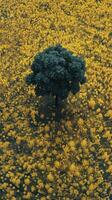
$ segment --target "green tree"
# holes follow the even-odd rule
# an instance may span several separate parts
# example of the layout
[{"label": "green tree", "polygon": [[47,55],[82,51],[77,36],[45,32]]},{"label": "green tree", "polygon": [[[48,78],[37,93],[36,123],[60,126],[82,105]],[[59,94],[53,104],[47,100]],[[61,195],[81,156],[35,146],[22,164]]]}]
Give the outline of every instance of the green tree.
[{"label": "green tree", "polygon": [[54,46],[51,46],[38,54],[34,57],[34,60],[31,66],[32,72],[32,73],[27,76],[26,80],[27,84],[31,84],[35,85],[35,92],[37,96],[51,95],[55,97],[55,105],[58,110],[59,104],[59,99],[62,100],[67,98],[69,94],[70,90],[73,94],[76,94],[80,89],[80,84],[84,84],[86,81],[85,72],[86,70],[85,65],[85,61],[80,57],[75,56],[74,57],[73,52],[69,51],[65,48],[64,48],[59,44],[58,44]]}]

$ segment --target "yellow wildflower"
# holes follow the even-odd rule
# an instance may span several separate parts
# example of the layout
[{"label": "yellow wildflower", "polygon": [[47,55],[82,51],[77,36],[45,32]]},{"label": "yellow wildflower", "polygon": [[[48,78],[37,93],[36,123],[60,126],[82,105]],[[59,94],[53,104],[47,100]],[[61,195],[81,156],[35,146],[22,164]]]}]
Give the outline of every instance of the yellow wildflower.
[{"label": "yellow wildflower", "polygon": [[103,130],[104,129],[103,126],[100,126],[98,130],[98,131],[100,134]]},{"label": "yellow wildflower", "polygon": [[41,197],[40,200],[47,200],[46,197]]},{"label": "yellow wildflower", "polygon": [[16,198],[15,197],[11,197],[12,200],[16,200]]},{"label": "yellow wildflower", "polygon": [[44,187],[44,186],[43,182],[39,182],[38,184],[38,188],[40,188],[40,189]]},{"label": "yellow wildflower", "polygon": [[76,169],[76,165],[72,163],[69,168],[70,172],[74,172]]},{"label": "yellow wildflower", "polygon": [[24,181],[25,184],[28,185],[30,184],[30,179],[28,178],[27,177]]},{"label": "yellow wildflower", "polygon": [[2,184],[2,189],[6,189],[8,185],[8,182],[7,184],[6,182]]},{"label": "yellow wildflower", "polygon": [[105,138],[109,139],[109,141],[112,137],[112,133],[111,135],[110,131],[106,131],[103,136]]},{"label": "yellow wildflower", "polygon": [[48,190],[50,187],[50,185],[49,184],[45,184],[45,188]]},{"label": "yellow wildflower", "polygon": [[81,142],[81,146],[85,148],[85,146],[86,148],[88,144],[86,139],[83,139]]},{"label": "yellow wildflower", "polygon": [[105,152],[102,156],[102,157],[105,161],[109,160],[109,156],[107,152]]},{"label": "yellow wildflower", "polygon": [[20,183],[20,179],[16,179],[15,181],[15,185],[18,186]]},{"label": "yellow wildflower", "polygon": [[28,141],[28,145],[31,149],[33,147],[35,142],[33,141],[35,140],[30,140]]},{"label": "yellow wildflower", "polygon": [[54,178],[52,174],[52,173],[50,173],[47,175],[47,179],[52,182],[53,180],[54,182]]},{"label": "yellow wildflower", "polygon": [[56,168],[59,168],[60,166],[60,162],[59,161],[55,161],[54,164]]},{"label": "yellow wildflower", "polygon": [[83,166],[88,166],[89,164],[89,163],[87,160],[83,160]]},{"label": "yellow wildflower", "polygon": [[46,197],[41,197],[40,200],[47,200]]},{"label": "yellow wildflower", "polygon": [[99,107],[96,111],[96,113],[100,113],[101,111],[101,109]]},{"label": "yellow wildflower", "polygon": [[72,126],[72,123],[69,119],[67,122],[66,120],[66,125],[68,128]]},{"label": "yellow wildflower", "polygon": [[91,133],[94,134],[96,132],[96,128],[90,128]]},{"label": "yellow wildflower", "polygon": [[88,174],[94,173],[92,172],[94,171],[92,167],[88,167]]},{"label": "yellow wildflower", "polygon": [[50,129],[49,125],[46,125],[44,128],[44,129],[46,132],[50,131]]},{"label": "yellow wildflower", "polygon": [[90,176],[89,177],[89,181],[92,182],[93,182],[94,179],[92,175]]},{"label": "yellow wildflower", "polygon": [[31,192],[28,192],[24,197],[25,199],[29,199],[30,200],[32,195]]},{"label": "yellow wildflower", "polygon": [[78,121],[78,125],[79,127],[84,125],[84,121],[81,117]]},{"label": "yellow wildflower", "polygon": [[95,99],[90,99],[89,103],[89,107],[93,109],[95,108],[95,104],[96,104],[94,100]]},{"label": "yellow wildflower", "polygon": [[53,192],[53,188],[51,187],[50,187],[47,189],[48,193],[52,193]]},{"label": "yellow wildflower", "polygon": [[110,165],[107,170],[109,173],[112,173],[112,165]]},{"label": "yellow wildflower", "polygon": [[72,140],[68,142],[68,144],[70,147],[74,147],[75,146],[75,142]]},{"label": "yellow wildflower", "polygon": [[31,186],[31,191],[34,192],[35,191],[35,187],[33,186]]},{"label": "yellow wildflower", "polygon": [[61,141],[61,138],[57,137],[56,138],[55,140],[58,145]]},{"label": "yellow wildflower", "polygon": [[110,110],[104,115],[110,118],[111,120],[112,118],[112,110]]},{"label": "yellow wildflower", "polygon": [[95,187],[96,188],[95,184],[91,183],[89,186],[89,189],[91,192],[94,191]]}]

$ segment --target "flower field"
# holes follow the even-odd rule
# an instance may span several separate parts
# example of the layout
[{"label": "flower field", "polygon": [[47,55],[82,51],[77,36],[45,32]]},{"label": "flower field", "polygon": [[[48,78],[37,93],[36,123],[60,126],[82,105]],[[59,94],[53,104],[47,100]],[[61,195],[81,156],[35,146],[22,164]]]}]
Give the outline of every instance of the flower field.
[{"label": "flower field", "polygon": [[[0,67],[0,200],[76,200],[112,200],[112,61],[111,57],[112,37],[111,20],[112,22],[111,11],[111,0],[42,0],[8,0],[1,0],[1,19],[0,36],[1,40],[0,51],[1,56]],[[34,86],[28,86],[25,82],[25,78],[31,71],[31,64],[36,54],[42,51],[49,46],[59,43],[69,50],[74,52],[74,54],[83,56],[86,62],[86,71],[87,83],[82,86],[80,92],[75,95],[70,94],[66,102],[62,106],[62,117],[60,122],[55,122],[54,117],[55,114],[53,106],[54,102],[52,98],[47,98],[48,104],[43,97],[36,97],[34,90]]]}]

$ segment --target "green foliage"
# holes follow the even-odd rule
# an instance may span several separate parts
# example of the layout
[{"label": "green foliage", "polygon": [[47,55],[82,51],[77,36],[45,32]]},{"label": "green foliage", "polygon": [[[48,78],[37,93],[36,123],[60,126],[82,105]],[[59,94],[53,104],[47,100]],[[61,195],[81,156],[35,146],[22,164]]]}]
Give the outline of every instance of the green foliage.
[{"label": "green foliage", "polygon": [[33,71],[26,79],[27,84],[32,84],[36,86],[35,89],[36,95],[39,96],[49,95],[58,96],[62,99],[64,99],[68,97],[70,91],[74,94],[76,94],[80,89],[80,84],[84,84],[86,81],[85,72],[86,70],[85,65],[85,61],[80,57],[74,56],[72,52],[64,48],[59,44],[55,45],[57,46],[51,46],[38,54],[34,58],[34,60],[31,66],[32,71]]}]

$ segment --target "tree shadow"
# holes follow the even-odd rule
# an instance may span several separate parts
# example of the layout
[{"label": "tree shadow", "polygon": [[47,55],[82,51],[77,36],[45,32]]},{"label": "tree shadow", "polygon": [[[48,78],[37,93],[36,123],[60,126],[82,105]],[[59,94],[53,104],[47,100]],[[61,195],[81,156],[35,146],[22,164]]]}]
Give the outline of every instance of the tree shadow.
[{"label": "tree shadow", "polygon": [[[35,107],[35,113],[33,119],[31,114],[29,111],[28,118],[30,128],[34,130],[35,131],[37,131],[39,126],[44,125],[50,124],[54,124],[53,126],[53,130],[51,131],[55,132],[62,129],[61,128],[63,121],[67,121],[69,119],[71,121],[75,120],[74,119],[74,114],[72,108],[68,102],[68,100],[66,99],[62,101],[60,101],[59,110],[57,111],[55,107],[55,98],[52,96],[44,96],[46,97],[42,97],[38,98],[38,100]],[[30,97],[29,100],[27,98],[28,103],[35,101],[34,102],[36,101],[35,97],[34,99]]]},{"label": "tree shadow", "polygon": [[[75,136],[74,135],[73,127],[77,125],[76,124],[74,118],[74,112],[72,107],[67,98],[65,101],[60,102],[61,109],[61,113],[58,119],[56,119],[55,112],[55,99],[52,97],[39,97],[38,100],[36,107],[35,105],[35,110],[36,114],[34,116],[35,120],[33,120],[33,118],[31,114],[29,112],[28,118],[29,126],[32,130],[33,134],[31,136],[35,138],[38,137],[40,132],[44,136],[45,132],[49,134],[49,141],[51,141],[51,144],[55,144],[57,136],[57,131],[59,137],[63,142],[65,139],[65,135],[71,137],[71,138]],[[54,149],[58,151],[60,153],[62,150],[62,146],[60,141],[59,143],[55,145],[55,147],[51,145],[49,148],[51,153]],[[66,123],[68,121],[70,121],[72,125],[72,129],[71,127],[69,128]],[[46,124],[49,129],[48,131],[45,130],[45,126]],[[32,99],[30,98],[31,103],[33,101],[35,102],[36,99]],[[41,132],[40,129],[40,127],[44,127],[41,130]]]},{"label": "tree shadow", "polygon": [[38,102],[38,112],[35,117],[38,124],[38,122],[40,122],[46,124],[49,122],[51,122],[51,123],[55,121],[56,122],[61,123],[61,120],[66,119],[68,116],[69,114],[70,118],[73,114],[74,113],[71,113],[70,107],[67,101],[67,99],[60,102],[59,108],[57,110],[55,106],[55,101],[54,97],[50,96],[44,96],[46,97],[41,97]]}]

